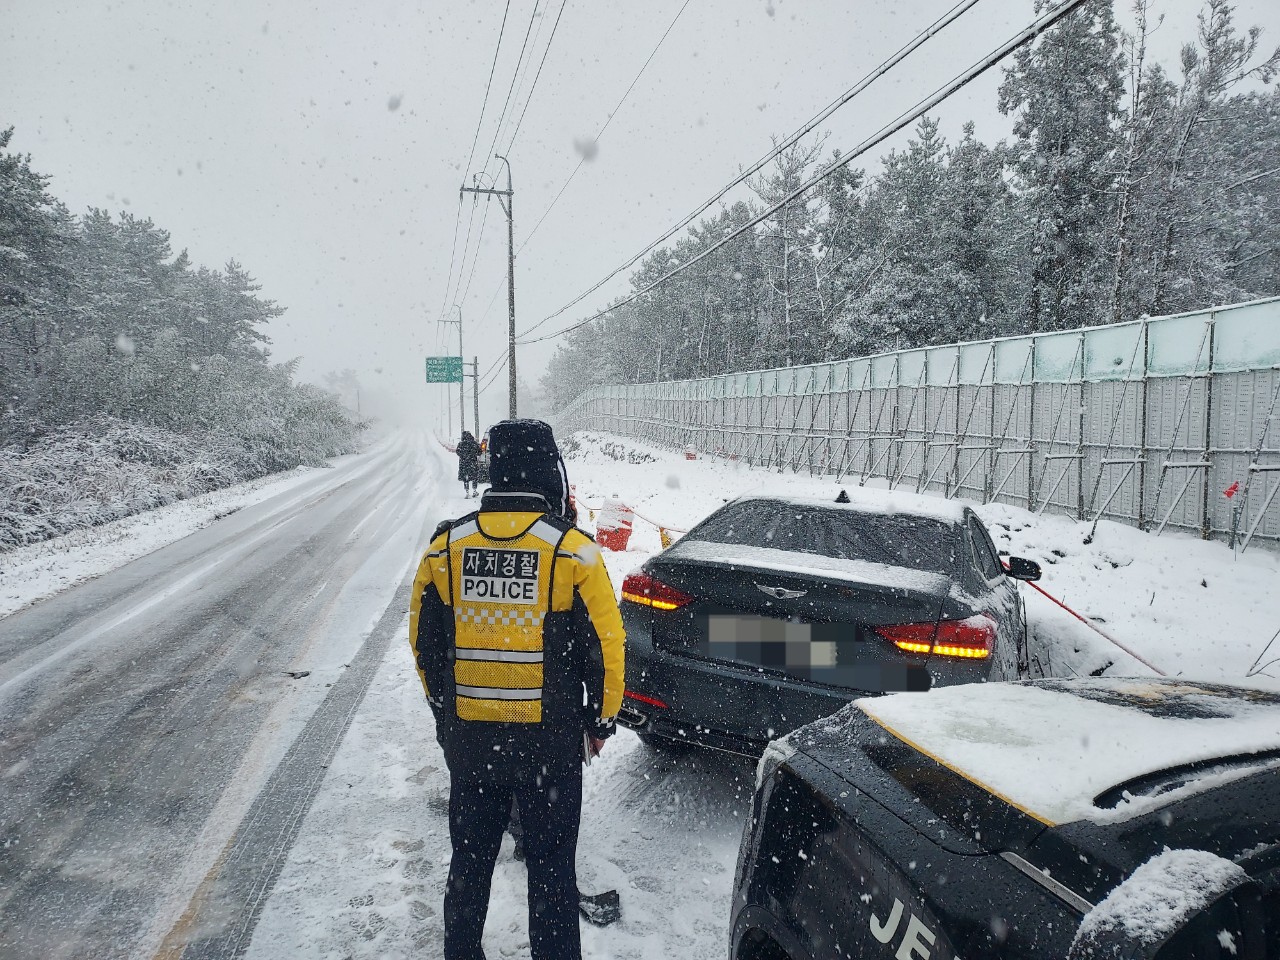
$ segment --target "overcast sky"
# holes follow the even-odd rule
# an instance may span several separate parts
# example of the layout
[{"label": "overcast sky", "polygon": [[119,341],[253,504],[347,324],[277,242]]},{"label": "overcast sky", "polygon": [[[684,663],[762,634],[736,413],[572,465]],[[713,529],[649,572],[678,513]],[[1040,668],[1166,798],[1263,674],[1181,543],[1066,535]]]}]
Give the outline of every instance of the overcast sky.
[{"label": "overcast sky", "polygon": [[[491,145],[529,24],[528,72],[517,82],[497,144],[509,144],[562,0],[512,0],[472,167],[466,171],[506,0],[362,3],[285,0],[211,4],[128,0],[0,0],[0,127],[15,125],[14,149],[32,154],[35,169],[52,177],[51,190],[77,213],[93,205],[151,218],[198,262],[218,267],[234,256],[258,278],[265,294],[289,309],[270,329],[276,359],[302,356],[304,378],[352,366],[368,387],[435,424],[440,389],[423,387],[423,356],[442,351],[437,320],[454,302],[462,308],[465,354],[479,354],[482,374],[506,347],[506,218],[493,202],[479,243],[484,204],[477,205],[463,281],[446,292],[460,185],[475,172],[499,173]],[[685,9],[586,163],[519,256],[516,271],[517,329],[541,320],[640,250],[770,148],[769,136],[789,134],[955,2],[949,0],[592,0],[569,0],[513,147],[516,246],[520,248],[681,8]],[[825,124],[829,148],[852,146],[1008,38],[1032,18],[1032,0],[986,0]],[[970,118],[989,143],[1007,134],[1010,122],[995,110],[996,73],[949,100],[936,114],[951,139]],[[1178,46],[1193,36],[1199,0],[1156,0],[1165,17],[1154,52],[1172,67]],[[1236,23],[1264,26],[1264,44],[1280,42],[1280,5],[1272,0],[1240,0]],[[585,316],[627,288],[621,277],[545,329]],[[547,343],[518,352],[522,375],[535,384],[553,347]],[[506,414],[505,374],[482,395],[482,421]],[[454,260],[459,274],[472,200],[465,200]]]}]

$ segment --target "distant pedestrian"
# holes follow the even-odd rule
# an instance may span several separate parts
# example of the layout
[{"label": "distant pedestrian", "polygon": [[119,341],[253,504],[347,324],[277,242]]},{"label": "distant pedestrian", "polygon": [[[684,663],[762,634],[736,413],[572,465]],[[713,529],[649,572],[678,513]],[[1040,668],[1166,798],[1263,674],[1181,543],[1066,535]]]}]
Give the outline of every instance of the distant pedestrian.
[{"label": "distant pedestrian", "polygon": [[459,461],[459,470],[458,479],[463,482],[466,498],[476,497],[478,490],[478,478],[479,474],[478,463],[480,448],[473,435],[468,431],[464,430],[457,446],[456,451]]},{"label": "distant pedestrian", "polygon": [[444,960],[483,960],[482,940],[494,865],[514,800],[524,827],[523,847],[528,874],[530,952],[534,960],[579,960],[581,954],[575,857],[581,810],[584,757],[597,754],[612,731],[623,693],[624,631],[617,603],[599,548],[569,521],[569,486],[550,426],[534,419],[495,424],[490,435],[490,487],[477,512],[440,526],[419,566],[411,598],[410,641],[450,775],[449,820],[452,856],[444,904]]}]

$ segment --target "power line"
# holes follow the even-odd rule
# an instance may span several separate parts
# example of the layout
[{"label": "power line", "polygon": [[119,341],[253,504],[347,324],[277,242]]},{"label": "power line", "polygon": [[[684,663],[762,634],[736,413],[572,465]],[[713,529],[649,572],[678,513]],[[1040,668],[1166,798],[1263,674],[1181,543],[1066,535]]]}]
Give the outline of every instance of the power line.
[{"label": "power line", "polygon": [[503,352],[482,376],[485,381],[479,389],[480,394],[484,393],[502,371],[502,366],[507,360],[508,353],[505,349]]},{"label": "power line", "polygon": [[504,363],[506,362],[508,352],[505,348],[501,355],[491,364],[486,368],[485,372],[482,376],[487,377]]},{"label": "power line", "polygon": [[[593,139],[598,142],[640,79],[667,37],[691,1],[685,0],[657,42],[617,104]],[[584,156],[574,168],[549,205],[526,236],[517,251],[522,250],[536,232],[563,194],[585,162]]]},{"label": "power line", "polygon": [[[514,130],[504,153],[509,154],[516,138],[534,93],[562,15],[568,0],[562,0],[559,10],[532,84],[520,115],[515,124]],[[472,258],[472,266],[466,285],[458,299],[465,300],[468,296],[477,267],[480,247],[487,222],[488,205],[486,201],[484,216],[482,220],[476,248]],[[532,61],[532,56],[524,64],[523,72],[518,62],[516,74],[512,76],[514,84],[516,76],[520,76],[520,82],[515,88],[515,98],[518,103],[520,92],[523,88],[523,78],[527,73]],[[541,33],[543,23],[539,22],[538,29],[533,36],[533,44],[535,48]],[[495,134],[495,141],[500,138],[500,133],[504,120],[500,117],[498,130]],[[464,262],[463,271],[467,270]],[[489,312],[487,307],[484,316]],[[534,16],[536,19],[536,3]]]},{"label": "power line", "polygon": [[[516,107],[521,101],[521,97],[524,91],[527,78],[532,69],[533,55],[539,43],[547,17],[545,8],[542,15],[538,17],[536,10],[534,16],[537,21],[537,27],[532,34],[532,41],[529,46],[529,57],[517,64],[517,71],[514,77],[514,84],[512,100],[512,110],[505,115],[497,133],[497,141],[503,140],[514,116]],[[547,0],[548,4],[552,1]]]},{"label": "power line", "polygon": [[643,288],[583,320],[540,337],[518,340],[522,345],[545,341],[582,327],[616,309],[632,302],[705,258],[797,199],[841,168],[913,122],[973,80],[985,73],[1015,50],[1029,42],[1076,8],[1091,0],[1065,0],[1038,18],[1011,39],[865,141],[848,154],[833,161],[779,202],[745,223],[712,245]]},{"label": "power line", "polygon": [[489,151],[490,158],[485,161],[486,169],[495,151],[502,126],[518,78],[534,23],[537,19],[539,4],[542,0],[535,0],[534,7],[522,45],[521,50],[508,92],[496,127]]},{"label": "power line", "polygon": [[[454,288],[454,299],[457,299],[456,295],[462,280],[462,275],[465,270],[468,257],[470,251],[472,231],[473,230],[476,211],[478,201],[477,196],[473,194],[471,209],[469,217],[468,226],[458,277],[458,287]],[[446,307],[449,298],[446,296]],[[442,316],[445,311],[442,308]]]},{"label": "power line", "polygon": [[[475,250],[472,259],[471,270],[466,285],[457,299],[459,303],[465,302],[473,281],[478,263],[483,236],[487,223],[487,217],[490,207],[488,200],[492,198],[486,198],[485,209]],[[465,272],[465,262],[462,268]]]},{"label": "power line", "polygon": [[[613,118],[621,108],[672,29],[689,4],[690,0],[685,1],[653,48],[648,57],[623,95],[607,118],[604,124],[596,134],[594,139],[598,141],[605,131]],[[556,195],[517,249],[517,255],[524,248],[568,187],[585,161],[581,159],[568,178],[561,186]],[[499,283],[495,288],[493,293],[481,316],[481,323],[487,317],[503,288],[503,284]],[[563,308],[551,317],[547,318],[525,331],[526,333],[562,312]],[[562,14],[565,5],[562,1],[560,12]],[[556,30],[553,26],[552,41]],[[559,17],[558,13],[556,24],[558,27]],[[516,127],[518,134],[519,122]],[[565,309],[574,304],[568,304]],[[547,50],[551,46],[549,41]],[[514,137],[510,144],[514,144]],[[542,70],[539,66],[539,75]],[[528,100],[525,107],[527,111]],[[535,76],[535,87],[537,80]]]},{"label": "power line", "polygon": [[[493,77],[495,72],[510,7],[510,0],[507,0],[489,76],[487,81],[482,105],[465,168],[469,170],[474,154],[486,110]],[[453,270],[456,257],[456,241],[460,225],[462,198],[460,193],[455,218],[454,234],[451,246],[451,260],[443,299],[440,312],[443,317],[449,301],[449,295],[453,282]],[[469,221],[468,236],[471,228],[471,221]],[[474,217],[474,205],[473,203],[472,222]]]},{"label": "power line", "polygon": [[547,44],[545,48],[526,101],[504,153],[509,156],[512,151],[525,115],[534,95],[542,71],[559,25],[560,20],[569,0],[562,1]]},{"label": "power line", "polygon": [[480,316],[481,323],[487,318],[492,308],[498,297],[505,288],[506,282],[505,278],[499,282]]},{"label": "power line", "polygon": [[511,0],[507,0],[499,35],[489,76],[487,83],[481,111],[466,165],[464,169],[470,170],[483,121],[492,82],[498,60],[501,45],[510,8]]},{"label": "power line", "polygon": [[[524,117],[531,103],[556,34],[561,19],[568,0],[562,0],[547,43],[545,47],[531,87],[504,153],[509,155],[513,148],[523,122]],[[504,285],[500,281],[481,315],[480,323],[487,317]],[[475,259],[462,300],[467,297],[475,271]],[[481,239],[484,231],[484,222],[482,219],[481,230]],[[535,34],[535,45],[538,35]]]},{"label": "power line", "polygon": [[[567,304],[524,331],[520,336],[526,336],[545,323],[567,311],[621,273],[629,269],[649,253],[689,225],[730,191],[758,172],[768,163],[801,140],[838,109],[853,99],[926,42],[977,4],[981,0],[961,0],[941,17],[919,33],[910,41],[833,101],[825,108],[760,158],[664,234]],[[551,206],[560,198],[558,193]]]},{"label": "power line", "polygon": [[[495,127],[493,141],[489,151],[492,153],[507,115],[507,110],[520,73],[534,23],[538,18],[538,6],[542,0],[535,0],[534,7],[507,93]],[[466,242],[464,246],[462,265],[458,278],[458,287],[454,292],[454,299],[464,299],[469,291],[471,282],[469,278],[465,290],[461,287],[462,277],[466,272],[467,255],[470,248],[470,240],[478,199],[473,193],[473,200],[469,222]],[[480,244],[487,219],[488,207],[486,202],[480,233],[477,237],[475,250],[472,262],[471,276],[474,276],[475,264],[478,260]],[[469,156],[466,169],[469,170],[474,156],[474,141],[471,155]],[[485,169],[490,161],[486,159]],[[480,131],[477,127],[477,139]],[[495,67],[497,57],[495,51]]]},{"label": "power line", "polygon": [[452,285],[453,271],[457,253],[456,242],[460,226],[462,199],[463,195],[459,194],[455,217],[455,222],[453,236],[451,243],[451,256],[446,285],[439,313],[442,317],[448,303],[449,290]]}]

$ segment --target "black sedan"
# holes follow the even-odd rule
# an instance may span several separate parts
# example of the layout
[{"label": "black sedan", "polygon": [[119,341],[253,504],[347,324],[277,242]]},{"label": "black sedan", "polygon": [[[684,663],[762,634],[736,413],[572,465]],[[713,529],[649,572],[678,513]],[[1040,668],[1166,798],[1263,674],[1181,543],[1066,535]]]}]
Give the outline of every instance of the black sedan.
[{"label": "black sedan", "polygon": [[1015,557],[1006,571],[982,522],[967,506],[936,498],[877,492],[852,502],[844,491],[830,500],[755,496],[731,501],[623,581],[621,604],[628,638],[626,695],[619,720],[656,747],[684,742],[757,756],[767,741],[832,712],[857,696],[1025,675],[1027,657],[1023,608],[1012,578],[1038,579],[1038,565]]},{"label": "black sedan", "polygon": [[1179,680],[1082,679],[954,687],[920,696],[865,699],[766,748],[757,773],[757,791],[740,852],[732,910],[730,960],[825,960],[836,957],[930,960],[989,957],[1011,960],[1140,960],[1258,960],[1280,957],[1280,695]]}]

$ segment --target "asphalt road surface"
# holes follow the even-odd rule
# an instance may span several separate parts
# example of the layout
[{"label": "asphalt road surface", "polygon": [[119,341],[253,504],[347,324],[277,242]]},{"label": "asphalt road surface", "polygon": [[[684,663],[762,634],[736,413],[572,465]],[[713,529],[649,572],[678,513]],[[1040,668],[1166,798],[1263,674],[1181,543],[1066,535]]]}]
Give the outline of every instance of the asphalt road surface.
[{"label": "asphalt road surface", "polygon": [[426,448],[425,438],[399,438],[113,572],[0,620],[0,958],[228,957],[238,955],[318,783],[388,643],[397,640],[407,602],[407,577],[431,529],[445,462]]}]

